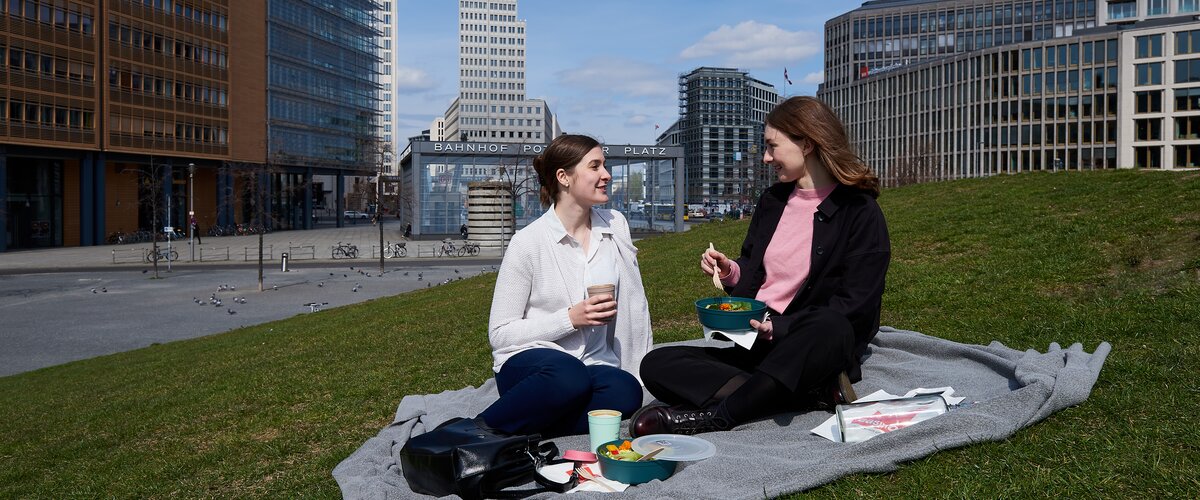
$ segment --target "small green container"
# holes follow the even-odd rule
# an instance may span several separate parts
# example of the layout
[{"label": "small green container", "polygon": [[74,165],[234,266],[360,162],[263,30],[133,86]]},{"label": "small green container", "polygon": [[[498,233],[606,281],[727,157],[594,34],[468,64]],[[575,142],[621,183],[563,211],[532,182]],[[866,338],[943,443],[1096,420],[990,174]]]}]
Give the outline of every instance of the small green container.
[{"label": "small green container", "polygon": [[601,445],[595,450],[598,457],[601,471],[604,478],[632,485],[649,482],[657,479],[664,480],[668,478],[675,472],[677,465],[675,461],[651,459],[643,462],[623,461],[610,458],[606,450],[607,445],[619,446],[624,440],[615,440]]},{"label": "small green container", "polygon": [[[764,302],[753,299],[737,297],[710,297],[701,299],[695,302],[699,320],[702,325],[713,330],[730,331],[748,330],[753,329],[748,322],[752,319],[762,321],[768,307]],[[747,302],[751,304],[750,310],[732,311],[724,311],[706,308],[709,304],[732,303],[735,302]]]}]

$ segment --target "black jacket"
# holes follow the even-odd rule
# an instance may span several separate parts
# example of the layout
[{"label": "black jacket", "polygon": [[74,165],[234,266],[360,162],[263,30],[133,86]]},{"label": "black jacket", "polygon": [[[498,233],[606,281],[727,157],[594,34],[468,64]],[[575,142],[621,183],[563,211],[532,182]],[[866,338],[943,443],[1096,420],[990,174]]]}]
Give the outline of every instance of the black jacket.
[{"label": "black jacket", "polygon": [[[791,321],[799,314],[814,308],[829,308],[847,317],[855,333],[854,362],[849,374],[854,381],[861,378],[858,361],[864,353],[867,345],[878,331],[882,296],[890,255],[890,243],[884,216],[874,198],[867,192],[840,183],[819,206],[815,214],[809,276],[784,311],[772,311],[773,333],[776,339],[788,334]],[[767,275],[762,259],[778,225],[789,196],[796,187],[794,182],[775,184],[766,190],[760,198],[737,261],[741,274],[739,282],[726,290],[734,296],[755,298]]]}]

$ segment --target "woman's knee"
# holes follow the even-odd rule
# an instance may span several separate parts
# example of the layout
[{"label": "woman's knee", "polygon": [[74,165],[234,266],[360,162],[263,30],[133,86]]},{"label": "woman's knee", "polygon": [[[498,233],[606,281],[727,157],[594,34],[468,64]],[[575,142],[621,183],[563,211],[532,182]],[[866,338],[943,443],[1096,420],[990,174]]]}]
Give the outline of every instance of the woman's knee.
[{"label": "woman's knee", "polygon": [[585,397],[590,391],[589,374],[585,365],[579,360],[571,355],[550,349],[539,349],[520,353],[512,358],[510,362],[525,354],[520,361],[527,364],[523,368],[526,372],[523,380],[535,380],[547,398],[559,400],[575,400]]}]

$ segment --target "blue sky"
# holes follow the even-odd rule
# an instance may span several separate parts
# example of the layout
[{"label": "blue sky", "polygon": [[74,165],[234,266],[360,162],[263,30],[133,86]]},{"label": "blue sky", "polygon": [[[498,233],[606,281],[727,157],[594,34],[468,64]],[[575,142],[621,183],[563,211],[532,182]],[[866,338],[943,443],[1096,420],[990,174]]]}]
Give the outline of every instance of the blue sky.
[{"label": "blue sky", "polygon": [[[824,21],[858,7],[862,2],[795,0],[519,0],[517,16],[527,22],[526,96],[547,100],[565,132],[589,134],[608,144],[649,144],[678,117],[677,76],[700,66],[735,67],[773,85],[784,95],[813,95],[821,81]],[[442,115],[457,93],[457,0],[400,0],[399,37],[394,44],[397,54],[395,99],[400,115],[394,131],[400,139],[419,134],[436,117]],[[785,89],[784,67],[792,83]]]}]

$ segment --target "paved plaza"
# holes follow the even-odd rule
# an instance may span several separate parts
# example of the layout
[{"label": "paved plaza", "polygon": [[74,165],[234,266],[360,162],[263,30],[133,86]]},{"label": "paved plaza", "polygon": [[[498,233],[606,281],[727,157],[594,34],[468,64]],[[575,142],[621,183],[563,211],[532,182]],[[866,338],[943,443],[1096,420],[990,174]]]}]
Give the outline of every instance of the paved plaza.
[{"label": "paved plaza", "polygon": [[[348,226],[265,234],[264,292],[257,291],[257,236],[203,237],[194,261],[187,240],[171,244],[181,257],[170,265],[160,261],[157,280],[152,265],[134,257],[150,244],[137,244],[14,251],[0,254],[0,377],[77,360],[135,349],[161,343],[219,333],[246,326],[439,285],[451,280],[495,271],[501,261],[499,249],[484,249],[477,257],[432,257],[433,250],[441,244],[441,237],[407,242],[408,257],[385,259],[385,273],[379,273],[378,245],[379,229],[368,222]],[[361,257],[354,259],[332,259],[332,248],[340,242],[358,245]],[[385,227],[385,241],[400,241],[399,224]],[[289,251],[289,270],[284,273],[280,260],[282,252]]]}]

